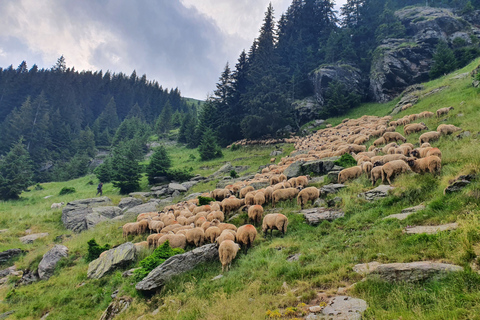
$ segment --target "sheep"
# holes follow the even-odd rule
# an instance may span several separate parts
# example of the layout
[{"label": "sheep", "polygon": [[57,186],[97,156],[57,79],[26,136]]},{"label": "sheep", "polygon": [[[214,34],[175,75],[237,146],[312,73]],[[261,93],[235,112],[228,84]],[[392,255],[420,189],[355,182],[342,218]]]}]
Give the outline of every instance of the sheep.
[{"label": "sheep", "polygon": [[427,157],[419,159],[414,160],[416,159],[411,158],[407,160],[408,165],[409,165],[414,172],[419,173],[429,172],[433,174],[437,174],[440,173],[441,167],[441,160],[439,157],[435,156],[427,156]]},{"label": "sheep", "polygon": [[270,161],[270,163],[275,163],[276,162],[276,158],[271,158]]},{"label": "sheep", "polygon": [[453,125],[443,124],[442,124],[437,127],[437,132],[438,132],[443,135],[448,135],[453,133],[457,131],[461,131],[462,129]]},{"label": "sheep", "polygon": [[436,113],[437,117],[441,117],[440,116],[445,114],[445,115],[449,113],[450,110],[454,110],[454,107],[451,106],[449,107],[442,108],[437,110]]},{"label": "sheep", "polygon": [[370,152],[376,149],[376,146],[375,145],[371,145],[368,149],[369,153]]},{"label": "sheep", "polygon": [[150,230],[150,234],[152,230],[153,231],[156,231],[156,233],[160,233],[160,232],[165,225],[164,224],[162,221],[149,220],[148,223],[148,227]]},{"label": "sheep", "polygon": [[420,113],[419,116],[419,117],[424,118],[429,118],[434,116],[434,113],[428,111],[424,111]]},{"label": "sheep", "polygon": [[423,123],[415,123],[413,124],[409,124],[409,125],[404,127],[404,131],[405,135],[410,135],[408,134],[419,132],[423,130],[428,130],[428,127]]},{"label": "sheep", "polygon": [[294,187],[298,187],[300,186],[304,188],[308,185],[308,177],[306,176],[298,176],[296,179],[296,186],[291,186]]},{"label": "sheep", "polygon": [[371,170],[370,175],[372,182],[372,186],[375,186],[376,182],[377,181],[382,178],[382,166],[376,166]]},{"label": "sheep", "polygon": [[210,221],[214,221],[212,220],[217,219],[222,222],[224,221],[224,215],[222,211],[212,211],[214,212],[210,212],[207,216],[207,220]]},{"label": "sheep", "polygon": [[204,228],[200,228],[196,228],[190,229],[186,231],[186,240],[187,244],[194,245],[197,247],[203,245],[205,232],[204,234]]},{"label": "sheep", "polygon": [[194,223],[195,227],[201,227],[203,223],[207,221],[205,217],[202,216],[198,218]]},{"label": "sheep", "polygon": [[436,156],[441,159],[442,158],[442,154],[441,151],[437,148],[433,148],[429,150],[428,151],[426,155],[427,157],[430,156]]},{"label": "sheep", "polygon": [[185,235],[181,234],[167,234],[158,239],[157,243],[157,247],[161,245],[168,240],[171,248],[180,248],[185,249],[186,245],[186,239]]},{"label": "sheep", "polygon": [[386,179],[391,185],[391,178],[392,178],[398,174],[406,172],[411,172],[410,168],[405,161],[401,160],[393,160],[383,165],[382,170],[382,180],[384,184]]},{"label": "sheep", "polygon": [[57,209],[61,208],[64,204],[64,202],[60,202],[62,203],[54,203],[51,205],[51,209]]},{"label": "sheep", "polygon": [[297,200],[297,204],[301,206],[302,210],[304,206],[304,205],[308,203],[308,201],[311,201],[313,206],[315,200],[319,198],[320,194],[319,190],[315,187],[308,187],[304,189],[303,189],[298,193]]},{"label": "sheep", "polygon": [[226,229],[231,230],[236,232],[237,231],[237,227],[235,225],[228,223],[220,223],[216,224],[212,221],[211,225],[213,226],[217,226],[221,231],[228,230]]},{"label": "sheep", "polygon": [[212,226],[211,226],[205,230],[204,238],[212,243],[214,243],[216,239],[220,236],[221,232],[221,231],[218,227]]},{"label": "sheep", "polygon": [[255,206],[250,206],[248,209],[248,218],[252,220],[253,220],[254,224],[260,224],[264,211],[263,207],[260,205],[253,205]]},{"label": "sheep", "polygon": [[248,249],[251,247],[257,235],[257,231],[253,225],[249,224],[239,227],[237,232],[236,239],[240,246],[244,247],[245,254],[247,254]]},{"label": "sheep", "polygon": [[282,174],[280,175],[272,176],[270,179],[270,185],[274,185],[283,181],[287,180],[286,176]]},{"label": "sheep", "polygon": [[382,152],[384,153],[388,153],[388,150],[393,147],[397,147],[398,146],[396,142],[391,142],[393,143],[390,143],[386,145],[382,148]]},{"label": "sheep", "polygon": [[224,199],[230,197],[228,196],[232,195],[231,191],[227,189],[216,189],[211,192],[211,197],[218,201],[220,201]]},{"label": "sheep", "polygon": [[417,148],[411,151],[410,155],[413,157],[419,158],[423,158],[426,157],[427,153],[432,149],[434,149],[431,147],[427,147],[423,148]]},{"label": "sheep", "polygon": [[401,107],[401,111],[404,111],[413,106],[413,105],[412,103],[408,103],[406,104]]},{"label": "sheep", "polygon": [[359,166],[355,166],[350,168],[344,169],[338,174],[338,183],[342,184],[348,180],[359,178],[362,173],[362,168]]},{"label": "sheep", "polygon": [[159,239],[163,236],[167,234],[165,233],[158,233],[156,234],[152,234],[147,237],[147,243],[149,248],[156,248],[158,239]]},{"label": "sheep", "polygon": [[228,271],[229,266],[235,257],[240,247],[238,244],[230,240],[225,240],[220,244],[218,252],[219,252],[219,258],[222,265],[222,274],[224,271]]},{"label": "sheep", "polygon": [[266,237],[269,229],[271,232],[271,236],[273,236],[273,230],[278,230],[283,233],[282,234],[282,238],[284,236],[287,231],[288,222],[288,218],[285,215],[277,213],[273,213],[275,214],[268,214],[264,217],[262,225],[262,231]]},{"label": "sheep", "polygon": [[278,201],[290,200],[296,197],[299,191],[297,188],[288,188],[284,189],[276,190],[272,193],[272,206],[275,207],[276,203],[280,202]]},{"label": "sheep", "polygon": [[224,241],[228,240],[235,241],[236,237],[236,232],[232,230],[226,229],[228,230],[223,230],[219,236],[217,237],[215,241],[216,241],[217,245],[219,245]]},{"label": "sheep", "polygon": [[384,137],[386,143],[388,143],[392,141],[399,141],[406,142],[406,138],[401,135],[400,133],[396,132],[387,132],[383,135],[383,139]]},{"label": "sheep", "polygon": [[141,241],[143,242],[134,243],[134,246],[137,253],[144,249],[149,249],[149,246],[147,241]]},{"label": "sheep", "polygon": [[137,222],[138,222],[142,220],[150,218],[157,217],[159,216],[159,213],[155,212],[145,212],[147,213],[142,213],[137,216]]},{"label": "sheep", "polygon": [[426,142],[424,143],[420,146],[422,148],[431,147],[430,143]]},{"label": "sheep", "polygon": [[395,132],[396,128],[392,126],[387,128],[386,128],[385,132]]},{"label": "sheep", "polygon": [[245,197],[245,204],[248,205],[254,205],[255,197],[255,192],[253,191],[249,192],[248,192]]},{"label": "sheep", "polygon": [[430,132],[423,133],[419,138],[419,143],[422,144],[425,142],[427,142],[434,141],[439,139],[441,134],[438,132],[434,131],[430,131]]},{"label": "sheep", "polygon": [[251,186],[247,186],[243,188],[239,191],[239,198],[245,198],[245,197],[247,193],[256,190]]},{"label": "sheep", "polygon": [[362,169],[362,171],[366,173],[368,176],[373,168],[373,164],[369,161],[365,161],[367,162],[364,162],[360,165]]},{"label": "sheep", "polygon": [[148,227],[148,222],[145,220],[143,220],[139,222],[127,223],[122,227],[123,231],[123,237],[127,239],[128,239],[128,235],[133,234],[131,235],[136,235],[140,234],[145,233]]},{"label": "sheep", "polygon": [[238,210],[238,209],[244,205],[245,205],[245,199],[229,198],[228,199],[224,199],[221,203],[221,207],[224,214],[229,214],[230,212]]},{"label": "sheep", "polygon": [[272,194],[274,190],[271,186],[269,186],[265,188],[264,197],[265,195],[265,201],[266,203],[270,203],[272,200]]},{"label": "sheep", "polygon": [[254,197],[254,204],[257,205],[262,205],[266,202],[264,194],[262,191],[257,191]]}]

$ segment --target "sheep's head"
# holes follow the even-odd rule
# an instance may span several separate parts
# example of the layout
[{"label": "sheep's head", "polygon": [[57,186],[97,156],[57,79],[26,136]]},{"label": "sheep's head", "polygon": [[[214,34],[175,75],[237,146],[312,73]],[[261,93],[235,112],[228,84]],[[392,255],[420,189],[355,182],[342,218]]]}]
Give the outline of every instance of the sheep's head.
[{"label": "sheep's head", "polygon": [[380,161],[376,161],[373,165],[373,167],[383,166],[384,164],[384,162]]},{"label": "sheep's head", "polygon": [[408,158],[406,161],[409,166],[412,167],[415,165],[415,159],[413,158]]}]

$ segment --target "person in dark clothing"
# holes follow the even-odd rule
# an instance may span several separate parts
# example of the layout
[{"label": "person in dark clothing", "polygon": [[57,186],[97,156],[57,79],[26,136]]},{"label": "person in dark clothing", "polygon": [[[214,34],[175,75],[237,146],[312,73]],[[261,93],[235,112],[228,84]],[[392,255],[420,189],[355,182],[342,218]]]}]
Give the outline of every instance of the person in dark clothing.
[{"label": "person in dark clothing", "polygon": [[103,183],[99,183],[97,187],[97,194],[95,195],[99,195],[102,196],[103,194],[103,189],[102,191]]}]

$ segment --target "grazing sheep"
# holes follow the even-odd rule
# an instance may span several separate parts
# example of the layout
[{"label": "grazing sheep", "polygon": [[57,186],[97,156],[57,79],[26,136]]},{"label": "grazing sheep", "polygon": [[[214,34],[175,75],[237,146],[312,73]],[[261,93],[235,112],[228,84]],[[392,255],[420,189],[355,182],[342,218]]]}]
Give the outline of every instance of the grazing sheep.
[{"label": "grazing sheep", "polygon": [[342,184],[348,180],[355,179],[361,176],[362,172],[362,168],[359,166],[355,166],[350,168],[344,169],[338,174],[338,183]]},{"label": "grazing sheep", "polygon": [[454,107],[450,106],[452,107],[448,107],[442,108],[437,110],[436,113],[437,117],[440,117],[441,115],[448,114],[450,110],[454,110]]},{"label": "grazing sheep", "polygon": [[253,186],[247,186],[245,187],[241,189],[240,188],[239,194],[239,198],[245,198],[246,194],[250,192],[255,190]]},{"label": "grazing sheep", "polygon": [[156,248],[157,246],[158,239],[159,239],[163,236],[167,234],[165,233],[160,233],[156,234],[152,234],[147,237],[147,243],[149,248]]},{"label": "grazing sheep", "polygon": [[453,125],[446,124],[442,124],[437,127],[437,132],[438,132],[443,135],[448,135],[453,133],[457,131],[461,131],[462,129]]},{"label": "grazing sheep", "polygon": [[213,211],[207,215],[207,220],[210,221],[214,221],[212,220],[217,219],[222,222],[224,221],[224,215],[222,211]]},{"label": "grazing sheep", "polygon": [[428,111],[424,111],[420,113],[419,116],[419,117],[424,118],[429,118],[434,116],[434,113]]},{"label": "grazing sheep", "polygon": [[64,204],[64,202],[60,202],[62,203],[54,203],[51,205],[51,209],[57,209],[61,208]]},{"label": "grazing sheep", "polygon": [[236,243],[230,240],[225,240],[220,244],[218,252],[219,252],[219,258],[222,265],[222,272],[227,271],[231,263],[236,256],[237,253],[240,248],[240,246]]},{"label": "grazing sheep", "polygon": [[283,233],[282,234],[282,238],[284,236],[287,230],[288,223],[288,219],[285,215],[277,213],[273,213],[275,214],[268,214],[264,217],[262,225],[262,231],[265,235],[266,236],[269,229],[271,232],[271,236],[273,236],[273,230],[278,230]]},{"label": "grazing sheep", "polygon": [[404,131],[405,135],[407,135],[425,130],[428,130],[428,127],[423,123],[413,123],[415,124],[410,124],[404,127]]},{"label": "grazing sheep", "polygon": [[186,231],[186,238],[187,244],[193,245],[197,247],[203,245],[205,233],[203,228],[197,228],[199,227],[191,229],[190,229]]},{"label": "grazing sheep", "polygon": [[395,132],[396,128],[392,126],[387,128],[386,128],[385,132]]},{"label": "grazing sheep", "polygon": [[207,221],[205,217],[203,216],[199,217],[194,223],[195,227],[201,227],[203,223]]},{"label": "grazing sheep", "polygon": [[230,197],[232,194],[232,192],[230,190],[226,189],[216,189],[211,192],[211,197],[215,199],[217,201],[221,201],[226,198]]},{"label": "grazing sheep", "polygon": [[367,176],[368,176],[373,168],[373,164],[369,161],[365,161],[367,162],[364,162],[360,165],[362,169],[363,172],[367,174]]},{"label": "grazing sheep", "polygon": [[248,249],[251,247],[257,235],[257,231],[255,227],[251,224],[247,224],[240,227],[239,227],[236,235],[236,239],[240,246],[244,247],[245,254],[247,254]]},{"label": "grazing sheep", "polygon": [[382,171],[383,167],[381,166],[375,166],[371,171],[370,176],[372,181],[372,185],[375,186],[376,182],[377,181],[382,178]]},{"label": "grazing sheep", "polygon": [[442,158],[442,154],[440,150],[437,148],[433,148],[429,150],[426,155],[427,157],[430,156],[436,156],[441,159]]},{"label": "grazing sheep", "polygon": [[237,227],[235,225],[228,223],[220,223],[216,225],[215,225],[213,221],[212,221],[211,225],[213,226],[217,226],[221,231],[227,230],[231,230],[236,232],[237,231]]},{"label": "grazing sheep", "polygon": [[384,153],[388,153],[388,151],[390,148],[394,148],[398,146],[396,142],[391,142],[393,143],[390,143],[386,145],[382,148],[382,152]]},{"label": "grazing sheep", "polygon": [[419,143],[422,144],[426,142],[434,141],[439,139],[441,134],[438,132],[434,131],[430,131],[430,132],[423,133],[419,138]]},{"label": "grazing sheep", "polygon": [[235,241],[236,237],[236,232],[232,230],[228,229],[227,230],[223,230],[219,236],[217,237],[215,241],[216,241],[217,245],[219,245],[224,241],[228,240]]},{"label": "grazing sheep", "polygon": [[280,175],[276,175],[271,177],[270,180],[270,185],[274,185],[287,180],[287,177],[285,175],[281,174]]},{"label": "grazing sheep", "polygon": [[301,206],[302,210],[306,204],[310,201],[312,202],[312,206],[314,204],[315,200],[319,198],[320,194],[319,190],[315,187],[308,187],[304,189],[303,189],[298,193],[297,200],[297,204]]},{"label": "grazing sheep", "polygon": [[171,248],[180,248],[185,249],[186,245],[186,239],[185,235],[181,234],[169,234],[162,236],[157,242],[157,246],[161,245],[168,240]]},{"label": "grazing sheep", "polygon": [[211,226],[205,230],[204,238],[210,242],[210,243],[214,243],[216,239],[220,236],[221,232],[221,231],[218,227],[212,226]]},{"label": "grazing sheep", "polygon": [[136,235],[145,233],[148,227],[148,221],[144,220],[143,220],[139,222],[127,223],[122,227],[123,231],[123,237],[127,239],[129,234]]},{"label": "grazing sheep", "polygon": [[266,201],[264,193],[261,191],[257,191],[254,197],[254,204],[262,206]]},{"label": "grazing sheep", "polygon": [[290,200],[295,198],[298,195],[299,191],[297,188],[288,188],[284,189],[276,190],[272,193],[272,205],[274,208],[276,204],[280,201]]},{"label": "grazing sheep", "polygon": [[270,163],[275,163],[276,162],[276,158],[271,158],[270,161]]},{"label": "grazing sheep", "polygon": [[254,205],[255,197],[255,191],[250,191],[252,192],[248,192],[245,197],[245,205]]},{"label": "grazing sheep", "polygon": [[260,224],[262,220],[262,218],[264,211],[263,207],[260,205],[253,205],[255,206],[250,206],[248,209],[248,218],[252,220],[253,220],[254,224]]},{"label": "grazing sheep", "polygon": [[426,158],[427,152],[434,148],[430,147],[426,147],[424,148],[417,148],[413,150],[412,151],[410,154],[412,157],[420,158],[424,158],[425,156]]},{"label": "grazing sheep", "polygon": [[270,186],[269,186],[265,188],[264,197],[265,195],[265,201],[266,203],[270,203],[272,200],[272,196],[274,189]]},{"label": "grazing sheep", "polygon": [[382,170],[382,180],[384,184],[386,179],[390,185],[391,183],[391,178],[401,173],[407,172],[411,172],[410,168],[404,160],[393,160],[383,165]]},{"label": "grazing sheep", "polygon": [[369,152],[375,150],[376,148],[376,146],[375,145],[371,145],[368,149]]},{"label": "grazing sheep", "polygon": [[165,225],[164,224],[162,221],[149,220],[148,223],[148,228],[150,229],[150,233],[152,231],[156,231],[156,233],[160,233],[160,232]]},{"label": "grazing sheep", "polygon": [[401,111],[403,111],[407,110],[407,109],[412,107],[413,105],[412,103],[408,103],[406,104],[401,107]]},{"label": "grazing sheep", "polygon": [[431,147],[430,143],[426,142],[424,143],[420,146],[422,148]]},{"label": "grazing sheep", "polygon": [[307,176],[298,176],[296,179],[296,186],[290,186],[293,187],[297,187],[302,186],[300,187],[304,188],[308,186],[308,180],[309,180]]},{"label": "grazing sheep", "polygon": [[441,160],[439,157],[435,156],[427,156],[427,157],[419,159],[411,159],[407,160],[408,165],[409,165],[414,172],[419,173],[429,172],[433,174],[439,174],[441,169]]},{"label": "grazing sheep", "polygon": [[221,203],[221,207],[224,214],[229,214],[230,212],[238,210],[238,209],[244,205],[245,205],[245,199],[229,198],[228,199],[224,199]]},{"label": "grazing sheep", "polygon": [[386,143],[393,141],[397,142],[398,141],[406,142],[406,138],[401,135],[400,133],[396,132],[387,132],[383,135],[383,139],[384,137]]}]

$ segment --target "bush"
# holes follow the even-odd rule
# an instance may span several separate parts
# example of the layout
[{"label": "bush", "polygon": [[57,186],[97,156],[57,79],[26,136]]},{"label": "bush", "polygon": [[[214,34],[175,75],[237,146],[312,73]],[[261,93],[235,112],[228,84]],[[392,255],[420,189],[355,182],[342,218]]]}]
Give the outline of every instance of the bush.
[{"label": "bush", "polygon": [[110,249],[110,245],[108,244],[103,245],[105,246],[100,246],[96,243],[95,239],[92,239],[87,242],[88,248],[88,253],[85,259],[88,262],[92,261],[98,258],[102,252],[106,251]]},{"label": "bush", "polygon": [[202,205],[207,205],[211,202],[216,200],[210,197],[206,197],[198,196],[199,203],[200,207]]},{"label": "bush", "polygon": [[150,159],[150,163],[148,165],[146,170],[149,183],[152,184],[154,183],[154,178],[157,176],[163,176],[167,175],[167,172],[171,166],[171,160],[167,153],[167,152],[164,146],[160,146],[153,154]]},{"label": "bush", "polygon": [[76,189],[73,187],[64,187],[60,190],[59,195],[62,195],[74,193],[76,192]]},{"label": "bush", "polygon": [[238,173],[234,170],[231,170],[230,173],[230,177],[234,178],[238,178],[239,177]]},{"label": "bush", "polygon": [[141,261],[140,261],[139,265],[141,268],[134,271],[134,277],[136,281],[139,281],[146,277],[150,272],[161,264],[167,259],[175,255],[184,253],[185,251],[180,248],[176,248],[172,249],[169,244],[168,240],[160,246],[155,249],[153,253]]},{"label": "bush", "polygon": [[44,190],[44,189],[38,182],[35,186],[34,190]]},{"label": "bush", "polygon": [[167,171],[167,177],[172,180],[179,182],[187,181],[191,179],[194,175],[190,172],[185,169],[172,169]]},{"label": "bush", "polygon": [[350,154],[346,153],[341,156],[341,158],[335,161],[334,162],[335,165],[341,166],[345,168],[346,168],[358,165],[357,164],[357,162]]},{"label": "bush", "polygon": [[234,143],[234,144],[231,145],[230,149],[231,151],[235,151],[241,148],[241,146]]}]

